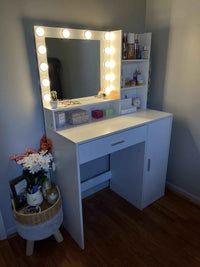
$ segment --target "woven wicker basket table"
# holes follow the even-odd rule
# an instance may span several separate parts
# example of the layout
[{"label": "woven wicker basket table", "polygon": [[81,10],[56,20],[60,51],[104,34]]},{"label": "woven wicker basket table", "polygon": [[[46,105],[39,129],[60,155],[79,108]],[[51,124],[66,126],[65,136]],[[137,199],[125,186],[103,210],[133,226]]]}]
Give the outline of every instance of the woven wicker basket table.
[{"label": "woven wicker basket table", "polygon": [[34,241],[42,240],[52,235],[54,235],[57,242],[62,242],[63,240],[62,234],[60,233],[59,229],[63,221],[63,215],[61,199],[59,190],[57,187],[58,193],[59,191],[59,196],[56,202],[51,206],[45,199],[40,206],[42,212],[34,214],[25,214],[21,213],[15,209],[15,205],[12,199],[13,211],[13,215],[16,222],[17,231],[20,236],[26,240],[26,255],[29,256],[33,254],[34,248]]}]

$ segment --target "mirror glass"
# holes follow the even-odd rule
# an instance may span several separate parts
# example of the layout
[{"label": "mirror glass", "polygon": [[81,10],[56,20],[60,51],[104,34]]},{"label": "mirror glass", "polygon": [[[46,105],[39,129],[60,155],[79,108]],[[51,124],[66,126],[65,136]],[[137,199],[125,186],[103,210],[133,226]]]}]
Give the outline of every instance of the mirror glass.
[{"label": "mirror glass", "polygon": [[70,99],[93,96],[98,94],[98,92],[100,89],[100,40],[90,40],[68,39],[49,38],[45,38],[47,51],[47,59],[49,67],[50,90],[58,91],[57,92],[58,99]]}]

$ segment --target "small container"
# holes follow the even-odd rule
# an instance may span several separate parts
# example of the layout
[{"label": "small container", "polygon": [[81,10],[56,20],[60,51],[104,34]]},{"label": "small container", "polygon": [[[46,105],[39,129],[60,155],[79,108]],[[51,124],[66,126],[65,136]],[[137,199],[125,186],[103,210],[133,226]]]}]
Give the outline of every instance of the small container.
[{"label": "small container", "polygon": [[49,189],[46,191],[47,195],[47,200],[49,204],[53,204],[57,201],[59,194],[56,187],[52,187],[54,188]]},{"label": "small container", "polygon": [[138,59],[139,49],[139,45],[138,34],[136,34],[134,45],[134,59]]},{"label": "small container", "polygon": [[66,124],[66,119],[65,112],[63,111],[57,111],[59,112],[55,112],[55,116],[56,128],[61,128],[65,126]]},{"label": "small container", "polygon": [[149,49],[148,51],[145,45],[144,48],[143,48],[141,56],[142,56],[142,59],[149,59]]},{"label": "small container", "polygon": [[138,79],[137,85],[140,86],[144,85],[143,84],[143,80],[142,79]]},{"label": "small container", "polygon": [[93,110],[92,113],[92,117],[98,119],[103,117],[103,110]]},{"label": "small container", "polygon": [[52,109],[56,109],[57,107],[57,100],[55,101],[50,101],[50,104]]},{"label": "small container", "polygon": [[27,203],[32,206],[35,205],[40,205],[43,201],[43,197],[42,193],[38,188],[38,191],[36,193],[32,194],[27,193]]},{"label": "small container", "polygon": [[74,109],[76,110],[72,110],[68,112],[67,116],[68,118],[68,122],[73,125],[77,125],[88,122],[89,120],[89,114],[87,110],[79,109]]},{"label": "small container", "polygon": [[127,47],[128,47],[127,50],[127,59],[134,59],[134,33],[128,33],[127,44],[128,42]]},{"label": "small container", "polygon": [[46,199],[46,190],[50,189],[51,187],[51,183],[49,179],[48,178],[46,179],[45,180],[43,183],[42,189],[44,198]]}]

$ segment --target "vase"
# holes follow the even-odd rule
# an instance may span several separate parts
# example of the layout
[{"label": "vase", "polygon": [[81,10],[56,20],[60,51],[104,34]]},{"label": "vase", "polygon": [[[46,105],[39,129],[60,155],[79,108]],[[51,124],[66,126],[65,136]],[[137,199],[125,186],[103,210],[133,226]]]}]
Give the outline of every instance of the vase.
[{"label": "vase", "polygon": [[57,101],[51,101],[50,104],[52,109],[56,109],[57,107]]},{"label": "vase", "polygon": [[31,194],[27,193],[27,203],[30,205],[40,205],[43,201],[43,196],[41,191],[39,190],[35,193]]}]

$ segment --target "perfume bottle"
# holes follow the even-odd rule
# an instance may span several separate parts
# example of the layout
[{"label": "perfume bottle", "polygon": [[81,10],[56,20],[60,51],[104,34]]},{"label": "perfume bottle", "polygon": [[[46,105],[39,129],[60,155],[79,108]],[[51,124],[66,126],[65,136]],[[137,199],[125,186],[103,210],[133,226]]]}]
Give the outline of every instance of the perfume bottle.
[{"label": "perfume bottle", "polygon": [[125,32],[123,32],[122,48],[122,59],[125,60],[127,59],[127,33]]},{"label": "perfume bottle", "polygon": [[130,59],[134,59],[134,33],[128,33],[128,36],[127,41],[128,45],[126,46],[128,46],[127,51],[127,58]]}]

